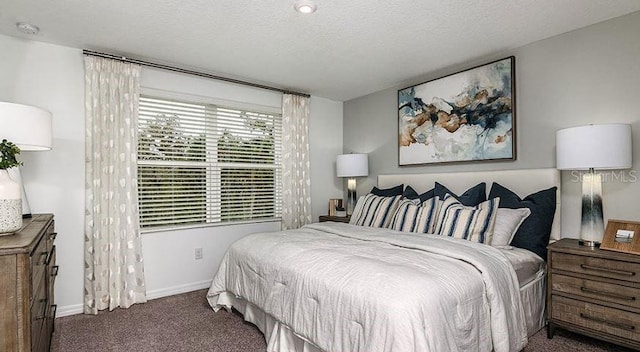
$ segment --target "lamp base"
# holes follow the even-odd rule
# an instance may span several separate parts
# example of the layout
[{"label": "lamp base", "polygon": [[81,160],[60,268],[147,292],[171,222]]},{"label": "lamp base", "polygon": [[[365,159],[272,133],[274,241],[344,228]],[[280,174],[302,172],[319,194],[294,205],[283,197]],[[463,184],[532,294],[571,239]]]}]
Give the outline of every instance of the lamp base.
[{"label": "lamp base", "polygon": [[350,216],[353,214],[355,207],[357,199],[356,198],[356,179],[354,178],[348,178],[347,185],[348,192],[347,203],[347,215]]},{"label": "lamp base", "polygon": [[602,199],[602,185],[601,176],[595,173],[593,169],[590,169],[589,173],[582,175],[582,209],[581,220],[580,241],[587,246],[594,247],[600,243],[604,235],[604,225]]},{"label": "lamp base", "polygon": [[601,243],[597,241],[593,241],[579,240],[578,243],[581,246],[596,248],[600,247]]},{"label": "lamp base", "polygon": [[8,169],[9,175],[13,180],[19,184],[21,188],[22,210],[22,218],[31,218],[31,213],[30,204],[29,204],[22,179],[20,166]]}]

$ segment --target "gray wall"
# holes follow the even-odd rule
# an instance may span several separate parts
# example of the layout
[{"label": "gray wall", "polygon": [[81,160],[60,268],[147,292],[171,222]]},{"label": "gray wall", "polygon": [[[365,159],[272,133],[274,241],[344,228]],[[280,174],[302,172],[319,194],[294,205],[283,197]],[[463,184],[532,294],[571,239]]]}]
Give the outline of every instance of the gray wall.
[{"label": "gray wall", "polygon": [[[562,128],[594,123],[619,122],[632,124],[634,144],[633,170],[626,170],[624,180],[605,182],[603,186],[605,219],[640,220],[640,181],[634,177],[640,165],[640,110],[637,105],[640,95],[640,12],[604,22],[470,62],[462,66],[454,66],[425,75],[391,88],[345,102],[344,107],[344,152],[369,152],[370,176],[359,180],[358,194],[367,193],[374,184],[378,174],[451,172],[555,167],[555,131]],[[516,106],[517,161],[399,167],[397,152],[397,89],[436,78],[511,55],[516,57]],[[563,172],[563,212],[562,221],[563,237],[576,237],[579,229],[579,212],[580,185],[570,172]]]}]

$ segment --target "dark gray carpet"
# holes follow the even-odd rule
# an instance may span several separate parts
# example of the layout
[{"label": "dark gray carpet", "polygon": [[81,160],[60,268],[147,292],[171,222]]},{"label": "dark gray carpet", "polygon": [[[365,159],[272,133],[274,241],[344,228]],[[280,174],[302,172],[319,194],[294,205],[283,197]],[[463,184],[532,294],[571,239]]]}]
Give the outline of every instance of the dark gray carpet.
[{"label": "dark gray carpet", "polygon": [[205,299],[206,289],[188,293],[152,300],[144,304],[136,304],[127,309],[117,309],[111,312],[101,312],[97,316],[85,315],[77,315],[56,319],[54,336],[52,344],[52,351],[67,352],[83,351],[100,352],[125,351],[129,352],[182,351],[242,352],[265,351],[266,345],[263,335],[254,325],[244,322],[241,316],[223,310],[217,313],[213,312]]},{"label": "dark gray carpet", "polygon": [[[205,299],[206,289],[179,295],[152,300],[145,304],[137,304],[128,309],[118,309],[111,312],[103,312],[96,316],[78,315],[56,319],[56,329],[52,345],[52,352],[69,352],[82,351],[101,352],[131,351],[136,352],[187,351],[236,352],[264,352],[266,348],[264,337],[254,325],[245,322],[240,315],[223,311],[216,313],[212,311]],[[617,346],[558,329],[554,339],[548,340],[545,328],[531,338],[524,352],[569,352],[586,351],[590,352],[609,351],[631,351]]]}]

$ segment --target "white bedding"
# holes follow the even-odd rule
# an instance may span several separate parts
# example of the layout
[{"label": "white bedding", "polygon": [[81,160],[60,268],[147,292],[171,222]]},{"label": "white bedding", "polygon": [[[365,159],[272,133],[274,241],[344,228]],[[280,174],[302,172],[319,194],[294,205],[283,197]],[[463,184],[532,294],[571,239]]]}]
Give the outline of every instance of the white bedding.
[{"label": "white bedding", "polygon": [[502,247],[498,247],[503,255],[505,255],[516,272],[520,288],[535,280],[545,275],[546,271],[546,264],[544,260],[534,253],[528,250],[510,246],[506,246]]},{"label": "white bedding", "polygon": [[527,333],[516,273],[505,255],[500,250],[484,245],[433,235],[410,235],[385,229],[367,228],[335,223],[310,224],[298,230],[247,236],[233,245],[225,256],[208,294],[209,303],[215,310],[232,305],[236,296],[256,307],[324,351],[519,351],[527,344]]}]

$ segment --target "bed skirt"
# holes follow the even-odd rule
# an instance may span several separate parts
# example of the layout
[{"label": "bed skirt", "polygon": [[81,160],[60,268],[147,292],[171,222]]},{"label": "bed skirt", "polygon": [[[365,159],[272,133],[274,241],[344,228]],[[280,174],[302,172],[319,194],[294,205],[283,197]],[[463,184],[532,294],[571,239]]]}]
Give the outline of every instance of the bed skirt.
[{"label": "bed skirt", "polygon": [[245,321],[249,322],[257,326],[260,331],[264,334],[267,345],[267,352],[323,352],[322,350],[303,337],[295,333],[284,324],[281,323],[258,307],[235,295],[229,292],[224,292],[217,296],[209,299],[213,306],[212,300],[217,299],[215,303],[218,307],[223,306],[227,309],[233,308],[242,314]]},{"label": "bed skirt", "polygon": [[520,294],[526,320],[527,330],[527,336],[530,337],[543,328],[547,323],[545,311],[546,299],[546,270],[542,270],[537,278],[520,288]]},{"label": "bed skirt", "polygon": [[[258,307],[229,292],[224,292],[217,296],[208,298],[211,306],[216,307],[234,308],[243,315],[244,320],[253,324],[264,334],[267,345],[267,352],[323,352],[321,349],[305,338],[297,334],[284,324],[278,321]],[[520,288],[520,294],[525,315],[527,328],[527,337],[532,336],[546,325],[545,311],[546,295],[546,276],[543,270],[539,276],[534,280]]]}]

